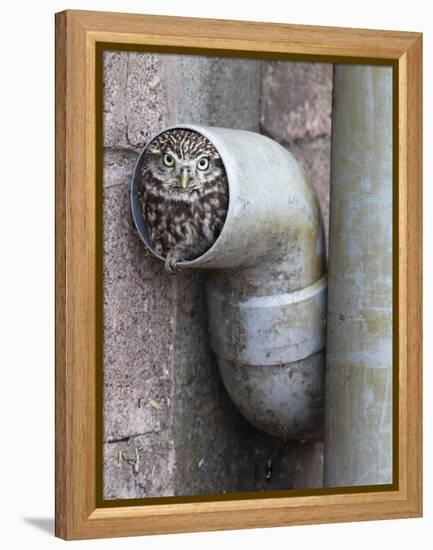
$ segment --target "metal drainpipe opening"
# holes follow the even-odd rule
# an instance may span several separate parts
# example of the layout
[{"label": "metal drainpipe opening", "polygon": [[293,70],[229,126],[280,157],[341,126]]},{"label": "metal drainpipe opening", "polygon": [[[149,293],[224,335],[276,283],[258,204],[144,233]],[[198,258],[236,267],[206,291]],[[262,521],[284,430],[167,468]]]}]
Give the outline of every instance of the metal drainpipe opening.
[{"label": "metal drainpipe opening", "polygon": [[[300,166],[291,154],[276,142],[265,136],[248,131],[185,124],[172,127],[187,129],[200,133],[213,144],[221,156],[227,175],[229,191],[229,206],[223,229],[212,247],[194,260],[178,262],[179,269],[208,269],[207,292],[210,344],[217,357],[220,373],[228,393],[243,415],[255,426],[271,434],[288,439],[314,439],[322,437],[325,359],[326,289],[326,258],[323,227],[318,201]],[[142,214],[138,193],[140,167],[146,150],[153,138],[171,128],[165,128],[150,140],[138,158],[131,183],[131,202],[133,218],[139,234],[148,250],[161,260],[165,259],[154,252]]]}]

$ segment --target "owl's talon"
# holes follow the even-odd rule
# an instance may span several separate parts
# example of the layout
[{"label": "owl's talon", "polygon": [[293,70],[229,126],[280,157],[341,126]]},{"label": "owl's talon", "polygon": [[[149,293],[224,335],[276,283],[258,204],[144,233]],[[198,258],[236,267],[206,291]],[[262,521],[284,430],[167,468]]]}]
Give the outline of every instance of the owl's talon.
[{"label": "owl's talon", "polygon": [[173,255],[169,254],[166,259],[165,262],[165,271],[172,274],[176,274],[177,273],[176,264],[176,259]]}]

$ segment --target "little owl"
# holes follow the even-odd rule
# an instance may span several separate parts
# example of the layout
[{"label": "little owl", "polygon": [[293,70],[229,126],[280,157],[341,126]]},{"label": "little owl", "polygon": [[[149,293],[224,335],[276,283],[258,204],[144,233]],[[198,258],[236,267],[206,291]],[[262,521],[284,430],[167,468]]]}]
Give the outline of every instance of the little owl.
[{"label": "little owl", "polygon": [[175,272],[176,262],[183,260],[191,260],[203,254],[214,242],[220,233],[226,216],[228,204],[228,188],[226,175],[221,158],[215,148],[207,138],[194,131],[183,129],[172,129],[164,132],[155,138],[149,145],[144,156],[141,171],[140,193],[144,216],[155,251],[166,258],[165,265],[167,271]]}]

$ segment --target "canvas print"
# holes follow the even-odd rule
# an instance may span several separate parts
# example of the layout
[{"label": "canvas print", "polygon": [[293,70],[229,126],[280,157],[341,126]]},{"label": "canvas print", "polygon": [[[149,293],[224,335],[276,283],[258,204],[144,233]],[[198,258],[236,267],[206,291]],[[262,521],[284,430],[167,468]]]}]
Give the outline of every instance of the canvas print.
[{"label": "canvas print", "polygon": [[393,268],[392,69],[388,67],[133,51],[106,50],[103,55],[103,335],[101,456],[103,500],[113,502],[161,497],[233,494],[391,484],[393,480]]}]

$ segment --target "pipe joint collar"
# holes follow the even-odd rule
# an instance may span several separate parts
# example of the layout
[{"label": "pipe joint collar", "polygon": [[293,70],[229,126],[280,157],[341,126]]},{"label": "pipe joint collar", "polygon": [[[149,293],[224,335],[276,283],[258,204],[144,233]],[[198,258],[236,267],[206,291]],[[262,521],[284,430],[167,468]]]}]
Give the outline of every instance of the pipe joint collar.
[{"label": "pipe joint collar", "polygon": [[250,365],[269,365],[284,364],[301,360],[325,348],[327,276],[325,275],[313,284],[303,289],[289,293],[269,296],[252,297],[243,301],[224,295],[213,285],[208,284],[208,299],[211,347],[217,355],[227,360]]}]

